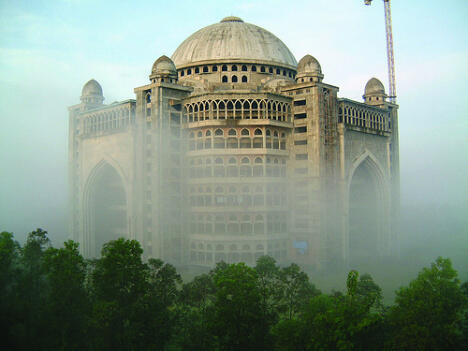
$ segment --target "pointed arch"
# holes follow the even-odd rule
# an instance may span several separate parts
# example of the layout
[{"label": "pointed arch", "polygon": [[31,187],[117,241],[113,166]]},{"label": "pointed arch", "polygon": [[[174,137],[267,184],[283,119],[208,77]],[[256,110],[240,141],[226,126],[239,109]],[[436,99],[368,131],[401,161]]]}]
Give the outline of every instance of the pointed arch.
[{"label": "pointed arch", "polygon": [[381,165],[377,158],[366,148],[363,153],[354,160],[348,172],[347,189],[349,193],[349,191],[352,178],[357,168],[362,165],[365,165],[371,169],[376,180],[382,189],[387,189],[388,185],[388,181],[383,170],[384,169]]},{"label": "pointed arch", "polygon": [[128,183],[123,172],[116,162],[109,157],[105,157],[94,166],[89,173],[84,185],[83,198],[83,221],[84,228],[83,249],[86,256],[91,257],[99,256],[102,245],[110,240],[114,240],[122,236],[129,236],[130,231],[128,218],[129,208]]},{"label": "pointed arch", "polygon": [[387,250],[390,231],[389,223],[390,197],[389,181],[383,168],[376,157],[367,148],[361,155],[354,160],[348,172],[346,198],[346,202],[348,210],[348,221],[345,242],[345,256],[350,264],[356,264],[375,259]]}]

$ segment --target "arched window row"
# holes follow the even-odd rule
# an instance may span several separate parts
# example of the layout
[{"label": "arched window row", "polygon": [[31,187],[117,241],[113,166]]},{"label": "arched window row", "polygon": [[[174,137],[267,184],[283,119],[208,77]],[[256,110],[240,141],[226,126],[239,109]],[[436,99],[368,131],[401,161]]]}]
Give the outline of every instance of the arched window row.
[{"label": "arched window row", "polygon": [[318,81],[317,78],[312,78],[313,77],[309,78],[300,78],[296,81],[299,83],[310,82]]},{"label": "arched window row", "polygon": [[197,132],[193,131],[189,132],[188,137],[188,149],[192,151],[194,150],[215,149],[240,149],[261,148],[286,150],[286,131],[270,128],[260,127],[262,128],[219,128],[206,130]]},{"label": "arched window row", "polygon": [[[189,222],[189,233],[194,234],[242,234],[240,235],[284,233],[287,231],[287,219],[285,214],[279,213],[268,219],[266,215],[259,214],[255,215],[239,214],[197,215],[192,215]],[[233,246],[227,246],[219,244],[211,247],[217,251],[222,251],[226,249],[233,249]],[[203,244],[203,248],[197,244],[197,249],[209,248]]]},{"label": "arched window row", "polygon": [[133,110],[129,109],[122,109],[122,108],[106,112],[103,112],[86,116],[83,122],[84,124],[84,133],[88,134],[106,131],[116,130],[127,127],[129,124],[133,124],[135,120],[135,115]]},{"label": "arched window row", "polygon": [[275,101],[263,99],[239,99],[237,100],[213,100],[201,101],[196,103],[186,104],[184,107],[184,115],[187,122],[195,122],[214,119],[267,119],[281,121],[291,121],[291,107],[289,103],[285,102]]},{"label": "arched window row", "polygon": [[189,167],[189,174],[190,178],[225,177],[286,177],[286,169],[285,165],[273,164],[274,165],[266,164],[253,164],[239,164],[219,165],[195,166]]},{"label": "arched window row", "polygon": [[247,83],[248,81],[248,77],[245,75],[239,76],[239,77],[236,75],[232,75],[229,79],[229,76],[225,75],[223,75],[222,78],[222,83],[229,83],[227,82],[238,83],[239,81],[239,80],[243,83]]},{"label": "arched window row", "polygon": [[[236,243],[225,245],[227,244],[220,244],[201,242],[192,242],[190,246],[191,249],[194,249],[206,251],[219,251],[232,250],[230,251],[245,250],[249,251],[252,250],[264,250],[265,245],[261,244],[249,244],[244,243],[234,244]],[[278,248],[282,245],[278,244]]]},{"label": "arched window row", "polygon": [[195,66],[182,69],[179,69],[178,72],[179,77],[185,77],[198,74],[203,74],[221,72],[250,72],[268,74],[274,74],[280,76],[288,77],[294,79],[296,76],[296,72],[293,70],[275,66],[265,65],[249,64],[245,63],[245,64],[239,63],[241,64],[227,64],[205,65]]},{"label": "arched window row", "polygon": [[203,166],[220,165],[243,164],[265,164],[282,165],[286,165],[286,158],[267,156],[250,156],[239,155],[235,156],[218,156],[202,157],[192,158],[189,163],[191,167],[196,166]]},{"label": "arched window row", "polygon": [[273,194],[277,193],[279,194],[287,192],[287,184],[284,182],[274,182],[266,184],[261,183],[259,184],[235,184],[237,183],[229,184],[199,185],[192,185],[189,190],[190,195],[219,194],[233,194],[237,193],[242,194],[251,194],[262,193]]},{"label": "arched window row", "polygon": [[391,127],[390,121],[386,113],[369,110],[351,105],[345,104],[341,104],[338,111],[338,122],[353,126],[372,129],[382,131],[389,131]]}]

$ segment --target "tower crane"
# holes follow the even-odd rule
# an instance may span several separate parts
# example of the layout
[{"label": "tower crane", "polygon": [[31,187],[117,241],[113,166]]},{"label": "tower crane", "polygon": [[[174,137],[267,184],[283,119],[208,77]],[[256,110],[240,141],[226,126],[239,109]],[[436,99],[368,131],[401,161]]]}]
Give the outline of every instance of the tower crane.
[{"label": "tower crane", "polygon": [[[385,14],[386,36],[387,46],[387,61],[388,65],[389,87],[389,96],[390,102],[395,103],[396,101],[395,71],[394,64],[393,40],[392,29],[391,13],[390,4],[390,0],[383,0],[384,4]],[[371,5],[372,0],[364,0],[365,5]]]}]

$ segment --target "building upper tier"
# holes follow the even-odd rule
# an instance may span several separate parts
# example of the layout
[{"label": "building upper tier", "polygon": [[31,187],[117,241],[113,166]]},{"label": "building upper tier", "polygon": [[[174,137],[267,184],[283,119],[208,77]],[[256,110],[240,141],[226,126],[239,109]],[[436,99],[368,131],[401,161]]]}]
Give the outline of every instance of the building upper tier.
[{"label": "building upper tier", "polygon": [[193,34],[184,41],[176,50],[172,56],[172,59],[178,69],[203,63],[218,62],[251,62],[278,65],[295,69],[297,65],[296,59],[284,43],[274,35],[266,30],[250,23],[246,23],[241,19],[237,17],[226,17],[221,22],[203,28]]}]

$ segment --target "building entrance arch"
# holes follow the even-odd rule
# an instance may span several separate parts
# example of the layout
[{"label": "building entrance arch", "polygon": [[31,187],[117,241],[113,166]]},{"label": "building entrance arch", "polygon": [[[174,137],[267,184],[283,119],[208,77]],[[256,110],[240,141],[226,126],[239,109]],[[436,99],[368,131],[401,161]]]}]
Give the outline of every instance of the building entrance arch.
[{"label": "building entrance arch", "polygon": [[349,211],[348,234],[348,256],[349,264],[353,265],[357,265],[374,261],[381,253],[386,231],[386,220],[387,184],[382,169],[376,160],[370,153],[366,153],[357,160],[351,170],[348,186],[348,207]]},{"label": "building entrance arch", "polygon": [[86,253],[92,257],[99,257],[103,245],[109,241],[114,240],[120,237],[128,237],[127,208],[127,197],[124,185],[123,179],[115,168],[106,161],[101,161],[93,170],[90,175],[87,182],[85,191],[84,212],[85,216],[84,220],[85,224],[85,240],[84,244]]}]

